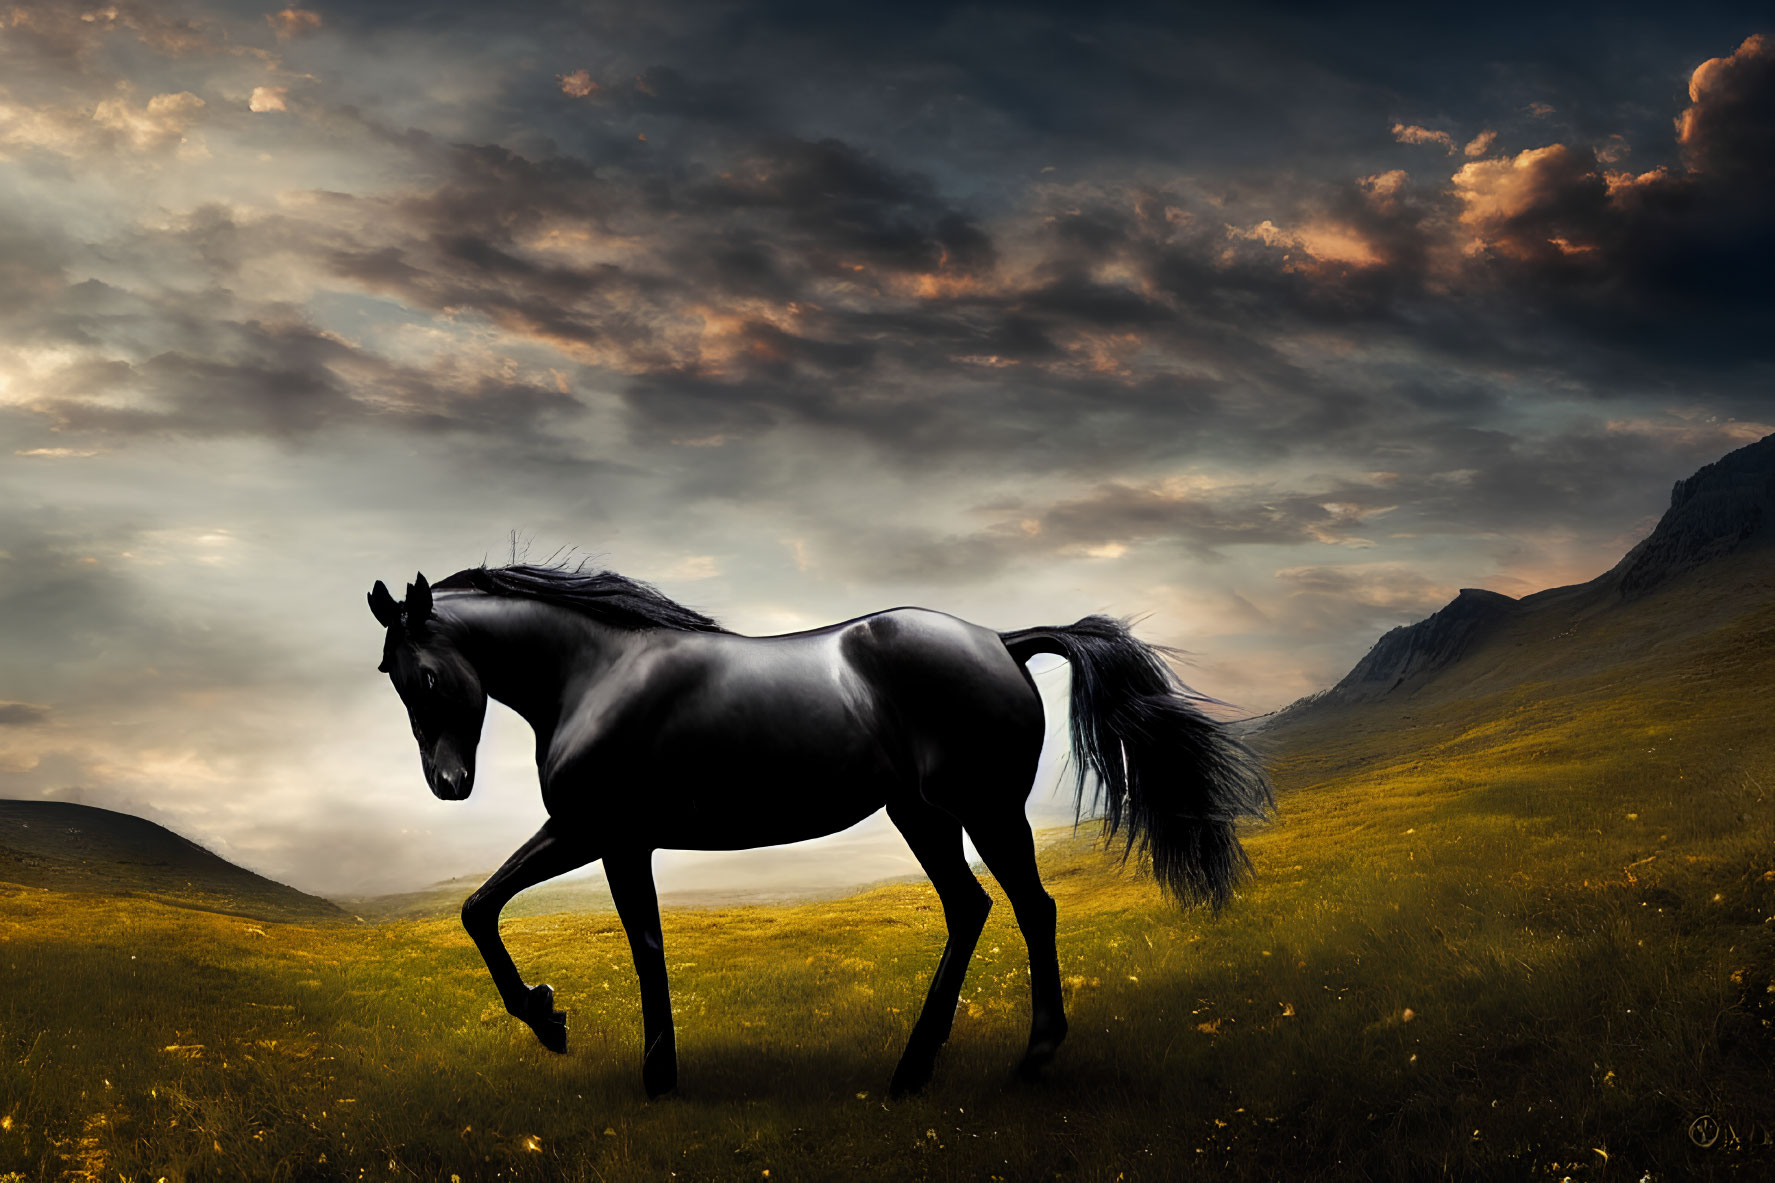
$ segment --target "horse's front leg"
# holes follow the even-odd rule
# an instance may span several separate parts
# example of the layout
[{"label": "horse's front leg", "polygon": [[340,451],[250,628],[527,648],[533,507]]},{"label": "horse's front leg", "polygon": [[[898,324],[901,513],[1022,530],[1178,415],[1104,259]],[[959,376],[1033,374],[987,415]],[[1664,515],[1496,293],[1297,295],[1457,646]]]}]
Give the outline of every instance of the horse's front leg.
[{"label": "horse's front leg", "polygon": [[465,901],[462,910],[462,923],[480,951],[508,1012],[528,1023],[544,1046],[557,1053],[566,1051],[565,1014],[553,1008],[553,989],[548,985],[526,987],[499,934],[499,916],[504,906],[519,892],[592,861],[597,855],[583,836],[564,837],[552,818]]},{"label": "horse's front leg", "polygon": [[643,1018],[643,1084],[650,1099],[674,1089],[677,1077],[675,1039],[656,888],[651,868],[651,850],[610,853],[605,858],[605,871],[612,898],[627,935],[639,981]]}]

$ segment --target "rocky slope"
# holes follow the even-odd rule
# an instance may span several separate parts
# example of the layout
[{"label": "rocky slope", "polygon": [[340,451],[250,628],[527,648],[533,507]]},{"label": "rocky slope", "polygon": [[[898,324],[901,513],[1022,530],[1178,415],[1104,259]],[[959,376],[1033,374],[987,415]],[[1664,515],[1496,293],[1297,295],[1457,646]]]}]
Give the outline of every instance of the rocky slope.
[{"label": "rocky slope", "polygon": [[1614,569],[1600,578],[1613,581],[1625,598],[1643,595],[1680,573],[1748,547],[1768,545],[1775,530],[1775,434],[1733,452],[1674,485],[1670,507],[1650,535],[1631,550]]}]

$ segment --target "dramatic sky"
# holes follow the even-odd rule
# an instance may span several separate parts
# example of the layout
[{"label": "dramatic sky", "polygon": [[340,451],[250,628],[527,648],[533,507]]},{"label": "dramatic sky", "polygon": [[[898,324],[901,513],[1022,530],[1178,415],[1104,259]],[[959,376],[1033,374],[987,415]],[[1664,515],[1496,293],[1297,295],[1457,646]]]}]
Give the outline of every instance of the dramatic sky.
[{"label": "dramatic sky", "polygon": [[[565,546],[658,586],[744,632],[781,632],[913,602],[1005,629],[1103,612],[1146,615],[1143,635],[1190,650],[1189,681],[1256,713],[1335,681],[1385,629],[1426,615],[1467,585],[1518,595],[1599,574],[1651,526],[1677,477],[1772,429],[1775,208],[1775,27],[1753,6],[1428,5],[1327,15],[1316,5],[995,6],[691,3],[261,5],[30,0],[0,6],[0,795],[71,799],[147,814],[256,869],[323,893],[399,888],[491,866],[542,820],[524,725],[495,709],[474,799],[450,806],[429,796],[363,600],[369,586],[508,558],[513,530],[539,558]],[[879,823],[839,848],[860,878],[911,865]]]}]

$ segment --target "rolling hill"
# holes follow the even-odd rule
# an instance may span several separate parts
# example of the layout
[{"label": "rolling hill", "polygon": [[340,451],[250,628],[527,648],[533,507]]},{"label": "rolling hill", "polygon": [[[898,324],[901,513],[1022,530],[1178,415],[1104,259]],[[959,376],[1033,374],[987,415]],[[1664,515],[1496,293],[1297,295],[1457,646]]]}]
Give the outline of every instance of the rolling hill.
[{"label": "rolling hill", "polygon": [[316,920],[345,918],[336,905],[248,871],[157,824],[129,814],[69,802],[0,800],[0,882],[63,892],[96,892],[150,897],[165,903],[263,919]]}]

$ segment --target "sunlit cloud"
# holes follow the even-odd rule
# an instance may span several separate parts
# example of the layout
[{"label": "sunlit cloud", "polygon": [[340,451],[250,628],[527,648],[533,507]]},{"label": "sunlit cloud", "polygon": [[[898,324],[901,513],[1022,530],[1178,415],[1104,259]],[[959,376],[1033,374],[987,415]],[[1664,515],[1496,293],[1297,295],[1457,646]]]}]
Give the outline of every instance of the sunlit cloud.
[{"label": "sunlit cloud", "polygon": [[192,131],[207,103],[189,91],[154,95],[139,105],[125,95],[101,100],[89,110],[68,106],[27,107],[0,101],[0,150],[41,149],[66,157],[82,157],[112,152],[149,153],[167,149],[201,149],[201,142],[192,140]]},{"label": "sunlit cloud", "polygon": [[1760,33],[1747,37],[1730,56],[1711,58],[1696,67],[1690,78],[1688,91],[1691,104],[1677,119],[1677,136],[1689,168],[1700,172],[1731,171],[1754,166],[1769,168],[1768,151],[1775,134],[1770,131],[1769,111],[1775,102],[1775,43]]},{"label": "sunlit cloud", "polygon": [[559,76],[560,88],[563,93],[573,97],[584,98],[594,96],[604,88],[591,78],[589,71],[582,69],[570,74]]},{"label": "sunlit cloud", "polygon": [[[1267,219],[1247,229],[1228,227],[1228,236],[1256,241],[1279,250],[1304,252],[1311,260],[1365,266],[1381,262],[1380,257],[1366,241],[1353,230],[1329,221],[1309,222],[1294,228],[1282,229]],[[1383,188],[1369,190],[1384,199],[1397,190],[1398,183],[1389,177],[1384,179],[1370,178],[1379,181]],[[1399,172],[1397,181],[1403,181],[1404,174]]]},{"label": "sunlit cloud", "polygon": [[1414,124],[1394,123],[1392,130],[1395,140],[1401,143],[1416,145],[1430,145],[1442,147],[1451,154],[1457,149],[1452,134],[1447,131],[1428,128]]},{"label": "sunlit cloud", "polygon": [[281,40],[319,31],[325,23],[321,13],[292,6],[266,15],[265,20]]},{"label": "sunlit cloud", "polygon": [[1464,156],[1471,158],[1483,156],[1489,151],[1499,135],[1496,131],[1488,129],[1481,132],[1466,143],[1462,150]]}]

